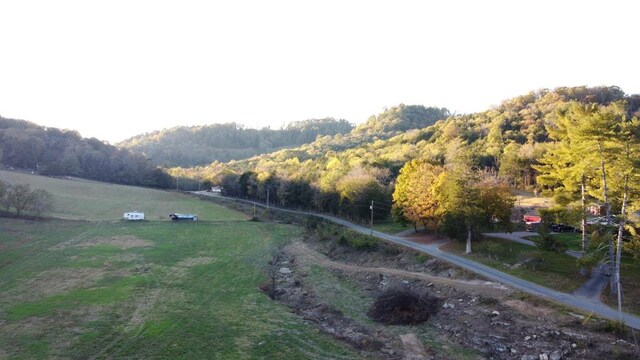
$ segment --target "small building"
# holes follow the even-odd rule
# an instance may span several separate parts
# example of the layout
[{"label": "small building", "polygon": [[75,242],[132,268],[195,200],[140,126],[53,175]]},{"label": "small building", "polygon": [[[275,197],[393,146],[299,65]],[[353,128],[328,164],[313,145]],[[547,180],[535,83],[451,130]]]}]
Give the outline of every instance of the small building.
[{"label": "small building", "polygon": [[144,220],[145,218],[145,214],[142,212],[135,211],[131,212],[125,212],[123,216],[125,220]]},{"label": "small building", "polygon": [[588,211],[590,215],[597,216],[602,216],[606,214],[606,206],[601,204],[590,204],[588,207]]},{"label": "small building", "polygon": [[174,221],[182,221],[180,220],[187,221],[198,221],[198,216],[195,214],[186,214],[174,213],[169,215],[169,218]]}]

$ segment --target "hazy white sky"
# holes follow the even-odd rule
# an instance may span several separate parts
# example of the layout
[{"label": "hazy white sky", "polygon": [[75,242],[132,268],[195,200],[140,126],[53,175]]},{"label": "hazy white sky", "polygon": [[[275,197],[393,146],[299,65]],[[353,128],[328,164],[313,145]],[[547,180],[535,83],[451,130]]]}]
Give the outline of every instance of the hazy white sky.
[{"label": "hazy white sky", "polygon": [[115,142],[137,134],[180,125],[194,125],[236,121],[251,127],[279,127],[284,123],[312,118],[333,117],[356,123],[399,103],[444,107],[458,113],[482,111],[504,100],[544,87],[618,85],[627,93],[640,93],[639,2],[634,0],[580,1],[557,0],[513,1],[476,0],[404,1],[295,0],[217,1],[65,1],[0,0],[0,116],[27,120],[43,125],[77,130],[84,136]]}]

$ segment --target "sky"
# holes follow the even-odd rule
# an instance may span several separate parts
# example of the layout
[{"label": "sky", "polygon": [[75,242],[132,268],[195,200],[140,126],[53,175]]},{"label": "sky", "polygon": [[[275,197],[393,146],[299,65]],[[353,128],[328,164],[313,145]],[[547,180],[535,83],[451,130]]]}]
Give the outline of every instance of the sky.
[{"label": "sky", "polygon": [[0,0],[0,116],[30,121],[40,125],[78,131],[83,137],[93,137],[114,143],[136,135],[172,127],[234,122],[255,128],[278,128],[293,121],[329,117],[361,123],[371,116],[398,104],[444,107],[457,114],[483,111],[506,100],[539,89],[566,86],[618,86],[628,94],[640,93],[638,26],[640,2],[628,0],[539,0],[499,1],[495,0],[385,1],[328,0],[316,1],[247,0],[173,1],[152,0],[68,1]]}]

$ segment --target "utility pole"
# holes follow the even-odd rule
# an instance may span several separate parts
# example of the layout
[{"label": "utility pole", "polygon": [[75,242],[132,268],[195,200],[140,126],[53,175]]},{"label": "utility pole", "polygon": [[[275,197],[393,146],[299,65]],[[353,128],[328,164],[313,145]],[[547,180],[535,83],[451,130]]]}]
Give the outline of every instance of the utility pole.
[{"label": "utility pole", "polygon": [[373,223],[373,217],[374,213],[373,212],[374,206],[374,202],[372,199],[370,207],[371,212],[370,225],[370,234],[372,237],[373,233],[373,227],[372,229]]}]

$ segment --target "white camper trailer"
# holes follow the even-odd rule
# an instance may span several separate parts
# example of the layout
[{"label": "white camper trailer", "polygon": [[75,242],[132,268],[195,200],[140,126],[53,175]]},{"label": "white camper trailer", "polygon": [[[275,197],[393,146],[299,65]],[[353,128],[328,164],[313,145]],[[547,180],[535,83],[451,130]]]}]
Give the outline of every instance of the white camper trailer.
[{"label": "white camper trailer", "polygon": [[145,219],[145,215],[143,212],[133,211],[135,212],[130,212],[124,213],[124,219],[127,220],[143,220]]}]

